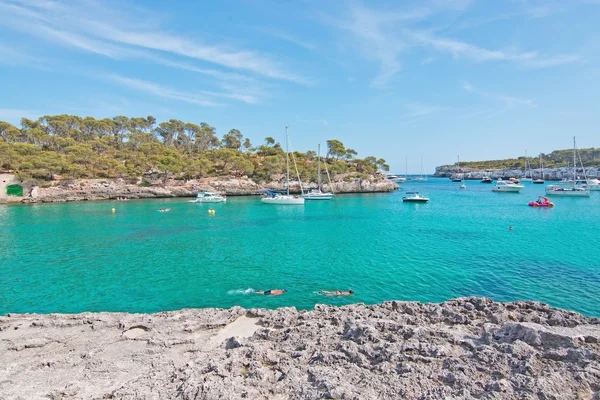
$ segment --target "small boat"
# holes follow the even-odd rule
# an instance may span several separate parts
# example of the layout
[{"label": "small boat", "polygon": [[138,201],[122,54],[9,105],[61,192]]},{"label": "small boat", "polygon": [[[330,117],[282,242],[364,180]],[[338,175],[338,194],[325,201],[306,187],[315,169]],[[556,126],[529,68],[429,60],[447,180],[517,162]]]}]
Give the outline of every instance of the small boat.
[{"label": "small boat", "polygon": [[215,203],[226,202],[226,196],[217,194],[218,193],[210,192],[199,192],[195,200],[190,200],[191,203]]},{"label": "small boat", "polygon": [[493,186],[492,191],[499,192],[512,192],[517,193],[521,191],[524,187],[523,185],[517,184],[511,181],[504,181],[500,179],[499,179],[495,185]]},{"label": "small boat", "polygon": [[493,182],[492,178],[488,176],[484,176],[481,181],[481,183],[487,183],[491,184]]},{"label": "small boat", "polygon": [[462,184],[458,187],[461,189],[466,189],[467,188],[466,184]]},{"label": "small boat", "polygon": [[539,161],[541,172],[541,178],[535,179],[533,181],[534,184],[543,184],[545,183],[544,176],[544,172],[542,160],[542,154],[540,153],[539,157]]},{"label": "small boat", "polygon": [[386,178],[396,183],[401,183],[406,181],[406,179],[407,178],[392,174],[388,174]]},{"label": "small boat", "polygon": [[158,211],[162,213],[167,212],[168,212],[172,209],[168,208],[163,208],[165,209],[159,209]]},{"label": "small boat", "polygon": [[302,197],[307,200],[329,200],[333,198],[335,194],[331,193],[325,193],[320,190],[320,189],[312,189],[306,193],[303,194]]},{"label": "small boat", "polygon": [[510,181],[515,184],[519,184],[520,182],[521,181],[517,178],[512,177],[508,179],[510,180],[508,181]]},{"label": "small boat", "polygon": [[[564,182],[564,185],[559,184],[555,185],[550,185],[546,187],[546,195],[564,196],[571,197],[590,197],[590,190],[587,184],[583,185],[577,185],[577,175],[576,166],[577,160],[576,139],[577,138],[573,137],[573,180],[571,181]],[[587,177],[583,180],[587,183]],[[585,174],[585,168],[584,170],[584,176]]]},{"label": "small boat", "polygon": [[305,201],[304,197],[296,195],[291,195],[284,193],[269,190],[264,193],[266,194],[261,198],[261,202],[268,204],[283,205],[304,205]]},{"label": "small boat", "polygon": [[[318,146],[317,158],[318,156],[318,170],[317,174],[318,180],[318,188],[309,190],[307,193],[303,193],[302,197],[306,200],[329,200],[333,198],[334,194],[330,192],[322,192],[321,187],[321,179],[320,158],[320,143]],[[331,179],[329,181],[330,188],[332,186]],[[329,174],[327,170],[327,175],[329,179]],[[326,171],[327,167],[325,163]]]},{"label": "small boat", "polygon": [[429,201],[429,198],[423,196],[418,192],[406,192],[407,196],[403,197],[403,202],[410,202],[425,203]]},{"label": "small boat", "polygon": [[554,207],[554,203],[551,202],[547,197],[543,196],[539,196],[537,200],[529,202],[528,205],[532,207]]},{"label": "small boat", "polygon": [[[269,190],[266,191],[265,195],[261,198],[261,202],[266,204],[279,205],[304,205],[305,201],[304,197],[295,195],[290,195],[289,190],[289,170],[290,172],[289,163],[289,152],[288,148],[289,144],[289,140],[287,131],[288,127],[286,125],[285,129],[286,145],[286,181],[285,183],[287,188],[285,193]],[[301,181],[300,184],[301,193],[304,194],[302,188]],[[297,168],[296,170],[297,174],[298,172]]]},{"label": "small boat", "polygon": [[450,178],[451,181],[454,182],[462,182],[463,180],[463,179],[462,175],[452,175]]}]

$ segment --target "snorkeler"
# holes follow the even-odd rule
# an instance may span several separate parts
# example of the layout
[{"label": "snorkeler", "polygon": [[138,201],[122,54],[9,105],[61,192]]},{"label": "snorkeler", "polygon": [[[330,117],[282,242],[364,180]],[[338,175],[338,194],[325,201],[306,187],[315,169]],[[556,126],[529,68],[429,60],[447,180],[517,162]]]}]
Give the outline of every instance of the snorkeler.
[{"label": "snorkeler", "polygon": [[255,291],[254,294],[258,294],[268,296],[276,296],[281,295],[288,292],[284,289],[269,289],[271,290],[261,291]]},{"label": "snorkeler", "polygon": [[320,293],[329,296],[346,296],[354,294],[354,291],[351,289],[347,290],[349,291],[341,291],[337,290],[335,291],[331,291],[321,290]]}]

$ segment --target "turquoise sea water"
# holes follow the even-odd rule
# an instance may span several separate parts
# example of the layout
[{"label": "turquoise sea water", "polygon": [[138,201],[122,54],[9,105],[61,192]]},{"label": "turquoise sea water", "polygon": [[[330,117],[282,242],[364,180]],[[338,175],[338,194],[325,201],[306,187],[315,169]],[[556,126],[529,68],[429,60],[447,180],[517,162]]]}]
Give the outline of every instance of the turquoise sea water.
[{"label": "turquoise sea water", "polygon": [[[445,178],[426,181],[402,184],[402,191],[386,194],[343,195],[332,201],[306,202],[305,207],[263,205],[257,197],[230,197],[225,205],[190,204],[187,199],[167,199],[8,206],[0,206],[0,313],[108,311],[151,312],[192,307],[266,307],[293,306],[310,309],[316,303],[344,304],[354,302],[374,303],[389,300],[441,301],[460,296],[487,296],[500,301],[530,299],[600,317],[600,192],[593,192],[590,198],[554,198],[554,209],[532,209],[526,203],[543,193],[544,186],[528,183],[521,194],[491,192],[491,186],[470,180],[465,191]],[[431,198],[428,204],[402,203],[404,191],[417,190]],[[269,297],[248,294],[249,289],[287,288],[285,296]],[[355,289],[354,297],[330,298],[318,294],[319,290]],[[158,208],[171,207],[169,213],[158,213]],[[217,210],[209,216],[208,208]]]}]

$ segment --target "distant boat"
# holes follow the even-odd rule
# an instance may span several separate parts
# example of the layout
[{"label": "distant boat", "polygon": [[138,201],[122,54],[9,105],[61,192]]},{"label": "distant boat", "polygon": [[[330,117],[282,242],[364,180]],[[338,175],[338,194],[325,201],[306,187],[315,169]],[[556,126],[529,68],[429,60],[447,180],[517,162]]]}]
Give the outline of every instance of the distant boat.
[{"label": "distant boat", "polygon": [[429,201],[429,198],[423,196],[418,192],[407,192],[406,195],[408,196],[403,197],[403,202],[411,202],[424,203]]},{"label": "distant boat", "polygon": [[388,174],[386,178],[392,181],[397,183],[401,183],[406,181],[406,178],[396,175],[392,174]]},{"label": "distant boat", "polygon": [[533,180],[533,183],[536,184],[543,184],[545,183],[544,176],[544,172],[542,158],[542,154],[540,153],[539,157],[539,161],[541,172],[541,177],[542,178]]},{"label": "distant boat", "polygon": [[[463,174],[455,173],[451,175],[450,180],[453,182],[462,182],[463,180],[464,175]],[[458,171],[460,166],[459,161],[459,156],[457,156],[457,168],[456,168]]]},{"label": "distant boat", "polygon": [[488,176],[484,176],[481,181],[481,183],[492,183],[493,181],[493,179],[492,178]]},{"label": "distant boat", "polygon": [[226,202],[226,197],[213,192],[198,192],[195,200],[190,200],[191,203],[215,203]]},{"label": "distant boat", "polygon": [[413,180],[416,181],[427,181],[427,177],[423,175],[423,157],[421,154],[421,167],[420,176],[418,177],[414,177]]},{"label": "distant boat", "polygon": [[499,192],[512,192],[517,193],[521,191],[524,187],[525,186],[509,181],[504,181],[500,179],[499,179],[495,185],[493,186],[492,191]]},{"label": "distant boat", "polygon": [[[546,194],[549,195],[559,196],[576,197],[590,197],[590,191],[587,185],[577,186],[577,180],[576,163],[577,159],[576,140],[577,138],[573,137],[573,179],[570,183],[566,183],[563,185],[559,184],[555,185],[550,185],[546,187]],[[585,174],[585,168],[584,170],[584,176]],[[584,180],[587,182],[587,179]]]},{"label": "distant boat", "polygon": [[[306,193],[301,196],[306,200],[329,200],[333,198],[334,194],[329,192],[325,193],[321,191],[321,181],[320,158],[320,143],[318,146],[317,159],[318,157],[318,171],[317,175],[318,185],[317,189],[312,189]],[[330,187],[332,186],[329,180]],[[329,173],[328,176],[329,178]]]},{"label": "distant boat", "polygon": [[[287,132],[288,127],[286,125],[285,129],[286,135],[286,194],[276,191],[266,191],[265,195],[261,198],[261,202],[266,204],[281,205],[304,205],[305,199],[301,196],[294,196],[289,194],[289,152],[288,148],[289,144],[289,140]],[[301,188],[301,192],[303,192],[301,182],[300,184]]]},{"label": "distant boat", "polygon": [[459,188],[462,189],[466,189],[467,188],[466,183],[465,185],[464,183],[460,185]]},{"label": "distant boat", "polygon": [[[525,150],[525,175],[521,180],[521,182],[532,182],[533,180],[532,176],[531,167],[527,154],[527,150]],[[529,178],[527,175],[528,171],[529,173]]]}]

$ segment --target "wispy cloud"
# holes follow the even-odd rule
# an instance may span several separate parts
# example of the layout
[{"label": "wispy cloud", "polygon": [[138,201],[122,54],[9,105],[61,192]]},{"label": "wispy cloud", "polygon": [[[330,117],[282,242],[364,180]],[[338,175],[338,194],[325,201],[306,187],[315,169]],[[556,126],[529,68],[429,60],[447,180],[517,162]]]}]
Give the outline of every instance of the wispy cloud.
[{"label": "wispy cloud", "polygon": [[466,82],[462,84],[462,88],[467,91],[478,95],[484,97],[490,98],[504,103],[507,108],[512,108],[519,105],[530,107],[535,107],[536,105],[533,99],[525,99],[507,95],[487,92],[478,89],[469,83]]},{"label": "wispy cloud", "polygon": [[314,44],[300,39],[296,37],[273,29],[263,28],[265,27],[258,27],[257,30],[271,36],[285,41],[299,46],[305,49],[310,50],[316,50],[318,47]]},{"label": "wispy cloud", "polygon": [[398,117],[400,119],[421,119],[425,117],[429,116],[444,109],[444,107],[433,105],[424,104],[412,102],[406,102],[401,106],[403,110]]},{"label": "wispy cloud", "polygon": [[207,96],[201,96],[194,94],[175,90],[166,86],[152,82],[142,80],[138,79],[125,77],[118,75],[107,75],[105,78],[127,87],[161,97],[189,103],[202,106],[218,106],[223,105],[213,101]]},{"label": "wispy cloud", "polygon": [[4,0],[0,0],[0,8],[5,11],[1,23],[25,33],[43,37],[47,40],[77,48],[84,51],[114,58],[126,56],[132,48],[144,49],[198,60],[222,67],[249,72],[264,77],[310,85],[311,81],[291,71],[268,55],[245,49],[239,50],[217,45],[205,44],[200,38],[190,38],[168,33],[157,26],[147,27],[135,21],[120,25],[117,17],[113,20],[108,18],[114,10],[102,7],[101,3],[93,3],[93,8],[87,7],[87,2],[72,3],[40,0],[11,0],[11,4]]},{"label": "wispy cloud", "polygon": [[26,65],[34,68],[45,69],[47,61],[45,59],[29,55],[22,52],[14,48],[1,43],[0,44],[0,54],[2,55],[0,58],[0,63],[5,65],[14,66]]},{"label": "wispy cloud", "polygon": [[[490,49],[452,38],[435,35],[433,29],[426,30],[421,27],[441,14],[457,15],[466,11],[471,1],[445,2],[436,0],[419,2],[419,6],[411,9],[374,9],[358,3],[352,4],[341,18],[325,15],[321,19],[324,23],[337,29],[341,32],[350,34],[351,42],[364,58],[378,63],[378,72],[372,83],[377,87],[384,88],[402,68],[404,54],[416,48],[423,47],[441,53],[449,54],[456,58],[481,62],[510,62],[527,68],[546,68],[580,61],[579,56],[571,54],[546,55],[536,51],[528,51],[524,52]],[[543,11],[539,8],[536,15],[541,16]],[[434,59],[433,55],[429,55],[428,60]]]}]

